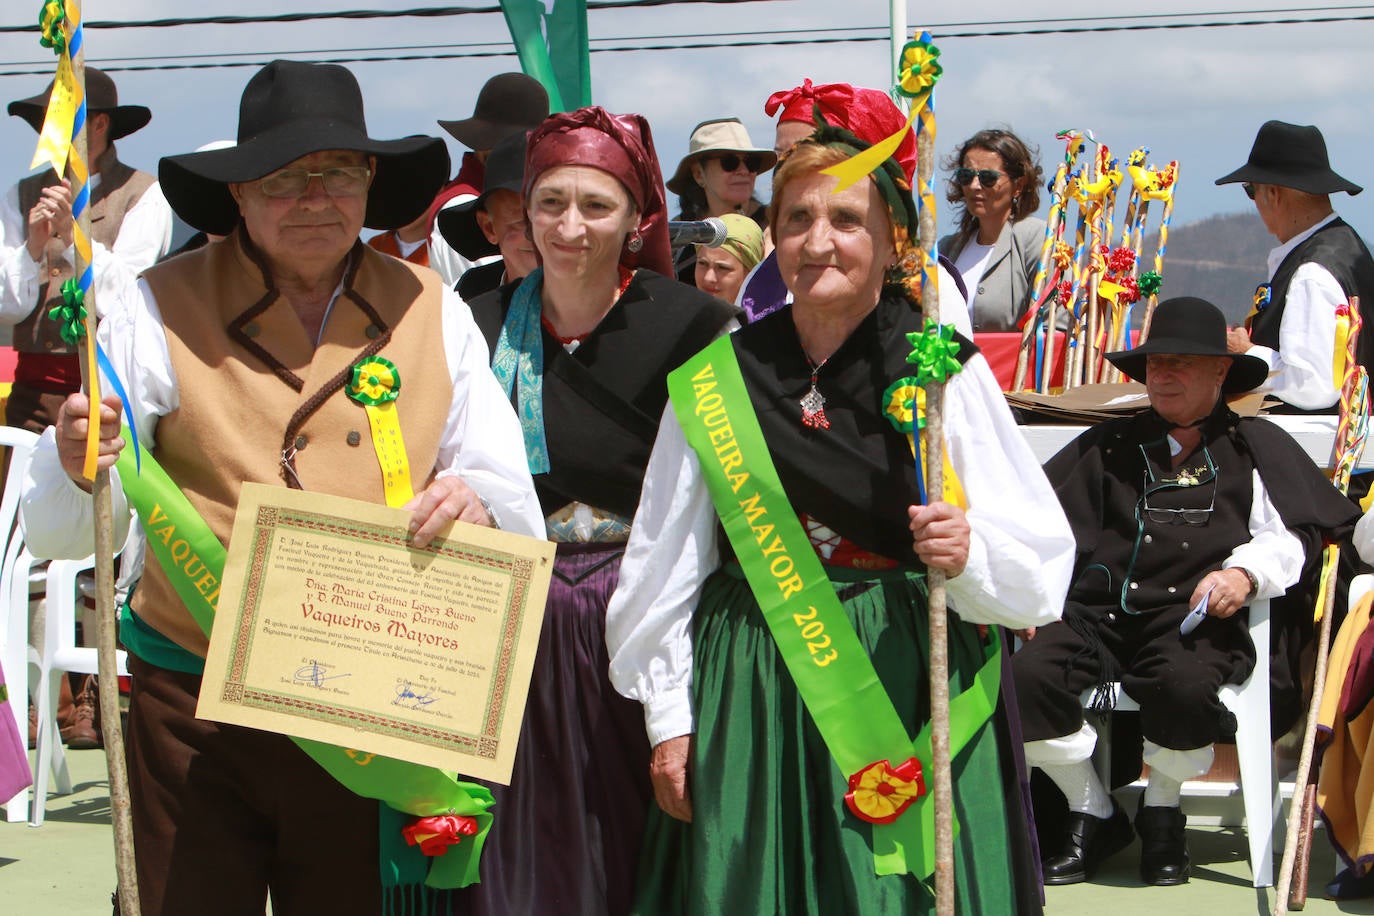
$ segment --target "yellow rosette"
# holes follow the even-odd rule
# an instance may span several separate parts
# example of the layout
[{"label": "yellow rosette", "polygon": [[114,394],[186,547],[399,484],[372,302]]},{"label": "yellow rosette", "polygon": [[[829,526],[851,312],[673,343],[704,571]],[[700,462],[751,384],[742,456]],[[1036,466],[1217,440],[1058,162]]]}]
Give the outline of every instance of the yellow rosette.
[{"label": "yellow rosette", "polygon": [[349,397],[363,405],[368,418],[373,445],[381,468],[387,506],[401,507],[413,497],[413,491],[409,465],[395,403],[401,387],[399,372],[395,364],[385,358],[373,356],[362,361],[353,367],[351,380],[346,390]]}]

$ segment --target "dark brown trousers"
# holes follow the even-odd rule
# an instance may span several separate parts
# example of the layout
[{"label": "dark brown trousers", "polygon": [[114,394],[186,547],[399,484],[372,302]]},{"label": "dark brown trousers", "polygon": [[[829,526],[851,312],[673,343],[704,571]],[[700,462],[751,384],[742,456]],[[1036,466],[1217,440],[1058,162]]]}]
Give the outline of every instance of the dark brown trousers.
[{"label": "dark brown trousers", "polygon": [[194,718],[201,678],[158,668],[130,655],[132,686],[127,742],[139,889],[144,916],[262,916],[270,892],[274,916],[316,916],[323,913],[375,916],[382,911],[379,875],[378,802],[351,794],[285,736]]}]

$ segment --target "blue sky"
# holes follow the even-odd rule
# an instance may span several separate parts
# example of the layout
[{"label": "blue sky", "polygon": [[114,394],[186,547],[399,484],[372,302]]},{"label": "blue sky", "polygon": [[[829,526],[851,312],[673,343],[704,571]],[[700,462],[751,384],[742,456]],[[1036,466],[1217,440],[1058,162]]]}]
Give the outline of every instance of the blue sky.
[{"label": "blue sky", "polygon": [[[1182,163],[1174,225],[1251,207],[1237,186],[1214,188],[1212,180],[1244,162],[1257,127],[1269,117],[1319,125],[1327,138],[1334,168],[1356,183],[1374,185],[1374,166],[1368,158],[1374,109],[1362,53],[1374,42],[1374,22],[1001,38],[940,38],[938,24],[1181,11],[1218,13],[1203,20],[1235,19],[1228,9],[1285,10],[1294,0],[1273,0],[1111,5],[1083,0],[966,0],[932,19],[946,72],[937,90],[938,156],[984,125],[1008,126],[1039,147],[1048,173],[1063,152],[1054,132],[1069,127],[1090,129],[1122,156],[1138,144],[1152,148],[1151,161]],[[738,115],[760,145],[771,145],[772,125],[762,111],[768,93],[810,79],[884,87],[890,79],[886,41],[756,48],[592,54],[594,99],[614,111],[641,111],[652,123],[664,172],[671,174],[697,121]],[[246,53],[255,61],[311,50],[500,41],[508,38],[500,15],[471,15],[441,19],[88,31],[90,61],[172,54]],[[124,160],[151,170],[160,155],[188,151],[210,140],[234,135],[241,89],[253,70],[245,68],[115,74],[122,100],[146,104],[155,112],[151,125],[119,144]],[[355,64],[374,137],[441,132],[434,121],[469,116],[478,89],[491,74],[519,68],[515,57]],[[889,6],[880,0],[776,0],[728,5],[695,4],[590,13],[592,39],[621,36],[886,26]],[[91,20],[283,12],[284,4],[262,0],[204,0],[193,5],[169,0],[90,0],[84,14]],[[13,179],[25,173],[36,136],[17,118],[0,119],[0,161]],[[32,35],[0,35],[0,54],[10,65],[53,60]],[[419,0],[295,0],[294,10],[403,9],[423,5]],[[1337,209],[1365,235],[1374,235],[1373,191],[1354,198],[1336,197]],[[41,91],[46,78],[0,76],[0,94],[7,101]],[[37,3],[7,0],[0,24],[21,25],[33,19]],[[907,10],[912,27],[923,23],[914,3]],[[1374,13],[1374,7],[1345,4],[1350,13]],[[947,211],[940,216],[942,232],[951,224]],[[455,161],[462,148],[449,139]]]}]

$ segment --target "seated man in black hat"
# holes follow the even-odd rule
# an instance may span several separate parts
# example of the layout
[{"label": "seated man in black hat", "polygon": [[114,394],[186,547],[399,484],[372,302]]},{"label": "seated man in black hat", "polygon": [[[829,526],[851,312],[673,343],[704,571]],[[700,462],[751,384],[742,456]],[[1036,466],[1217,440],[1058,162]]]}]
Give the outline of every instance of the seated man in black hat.
[{"label": "seated man in black hat", "polygon": [[[110,306],[99,337],[132,402],[130,421],[144,447],[143,466],[157,459],[194,509],[177,522],[179,533],[199,524],[227,543],[242,483],[250,481],[400,506],[409,510],[411,541],[420,548],[454,518],[542,538],[544,522],[529,474],[519,422],[489,367],[486,345],[468,310],[433,272],[381,254],[357,241],[363,225],[384,230],[408,223],[427,207],[449,170],[444,142],[431,136],[379,141],[368,136],[358,81],[340,66],[276,60],[255,74],[244,89],[236,147],[163,158],[159,174],[169,202],[190,225],[228,238],[154,266]],[[382,830],[379,801],[354,794],[334,777],[353,773],[279,735],[195,718],[208,636],[177,591],[181,566],[150,561],[120,624],[133,678],[128,745],[134,836],[144,914],[260,913],[270,892],[275,914],[381,913],[380,855],[404,855],[400,828]],[[90,551],[91,510],[81,469],[90,404],[79,394],[70,397],[35,452],[24,502],[29,547],[46,556],[76,556]],[[118,398],[100,404],[102,468],[120,453]],[[110,475],[118,528],[127,522],[125,485],[117,471]],[[396,426],[372,428],[369,408],[389,397]],[[389,877],[408,871],[390,857]]]},{"label": "seated man in black hat", "polygon": [[[1339,191],[1355,195],[1363,189],[1332,171],[1324,139],[1318,128],[1270,120],[1259,129],[1246,165],[1217,180],[1215,184],[1242,183],[1269,232],[1282,244],[1268,254],[1269,281],[1256,289],[1255,306],[1243,329],[1233,329],[1227,339],[1231,350],[1264,359],[1273,374],[1266,391],[1286,403],[1281,412],[1336,412],[1342,373],[1333,372],[1338,308],[1358,296],[1367,316],[1374,302],[1374,259],[1357,233],[1333,212],[1330,195]],[[1362,334],[1358,342],[1358,362],[1374,372],[1374,335]]]},{"label": "seated man in black hat", "polygon": [[523,182],[527,132],[522,130],[498,142],[486,161],[481,195],[449,207],[438,215],[438,228],[446,240],[461,256],[476,264],[463,273],[455,289],[467,303],[484,293],[526,276],[539,265],[529,233],[523,198]]},{"label": "seated man in black hat", "polygon": [[1138,703],[1149,779],[1134,826],[1142,840],[1141,877],[1149,885],[1185,883],[1190,868],[1179,801],[1181,783],[1210,769],[1213,743],[1234,734],[1235,718],[1217,699],[1222,684],[1244,682],[1256,659],[1241,609],[1255,599],[1276,598],[1297,582],[1308,557],[1317,557],[1324,534],[1353,524],[1357,513],[1287,434],[1265,420],[1238,418],[1222,395],[1247,391],[1264,382],[1268,367],[1257,357],[1227,353],[1225,319],[1216,307],[1201,299],[1175,298],[1157,306],[1148,340],[1133,350],[1106,354],[1111,363],[1147,387],[1150,410],[1093,426],[1044,466],[1076,535],[1077,561],[1062,620],[1031,633],[1012,661],[1028,764],[1040,767],[1068,799],[1068,835],[1060,843],[1042,836],[1044,880],[1050,885],[1084,881],[1103,860],[1131,843],[1132,827],[1090,765],[1096,734],[1084,716],[1083,693],[1116,681]]},{"label": "seated man in black hat", "polygon": [[[14,388],[7,403],[5,423],[39,433],[54,421],[63,398],[81,387],[76,347],[62,340],[57,321],[46,320],[49,310],[62,303],[61,286],[73,274],[72,227],[72,187],[49,169],[24,179],[10,189],[0,213],[0,324],[14,326],[13,344],[19,355]],[[152,117],[148,107],[119,104],[115,83],[102,70],[86,67],[88,164],[90,175],[95,301],[99,307],[169,250],[173,215],[154,176],[126,165],[117,158],[114,142],[144,127]],[[41,132],[52,87],[51,82],[43,94],[9,103],[8,111]]]}]

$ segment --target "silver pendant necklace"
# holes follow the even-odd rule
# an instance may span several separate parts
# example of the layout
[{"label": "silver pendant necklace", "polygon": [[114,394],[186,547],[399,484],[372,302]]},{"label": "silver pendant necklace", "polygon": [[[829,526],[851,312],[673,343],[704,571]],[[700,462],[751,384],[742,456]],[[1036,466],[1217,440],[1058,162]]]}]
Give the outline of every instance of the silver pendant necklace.
[{"label": "silver pendant necklace", "polygon": [[799,400],[802,411],[801,421],[804,426],[815,429],[830,429],[830,422],[824,412],[825,398],[818,390],[817,383],[817,375],[829,359],[822,360],[819,364],[812,362],[808,354],[804,354],[811,371],[809,391]]}]

